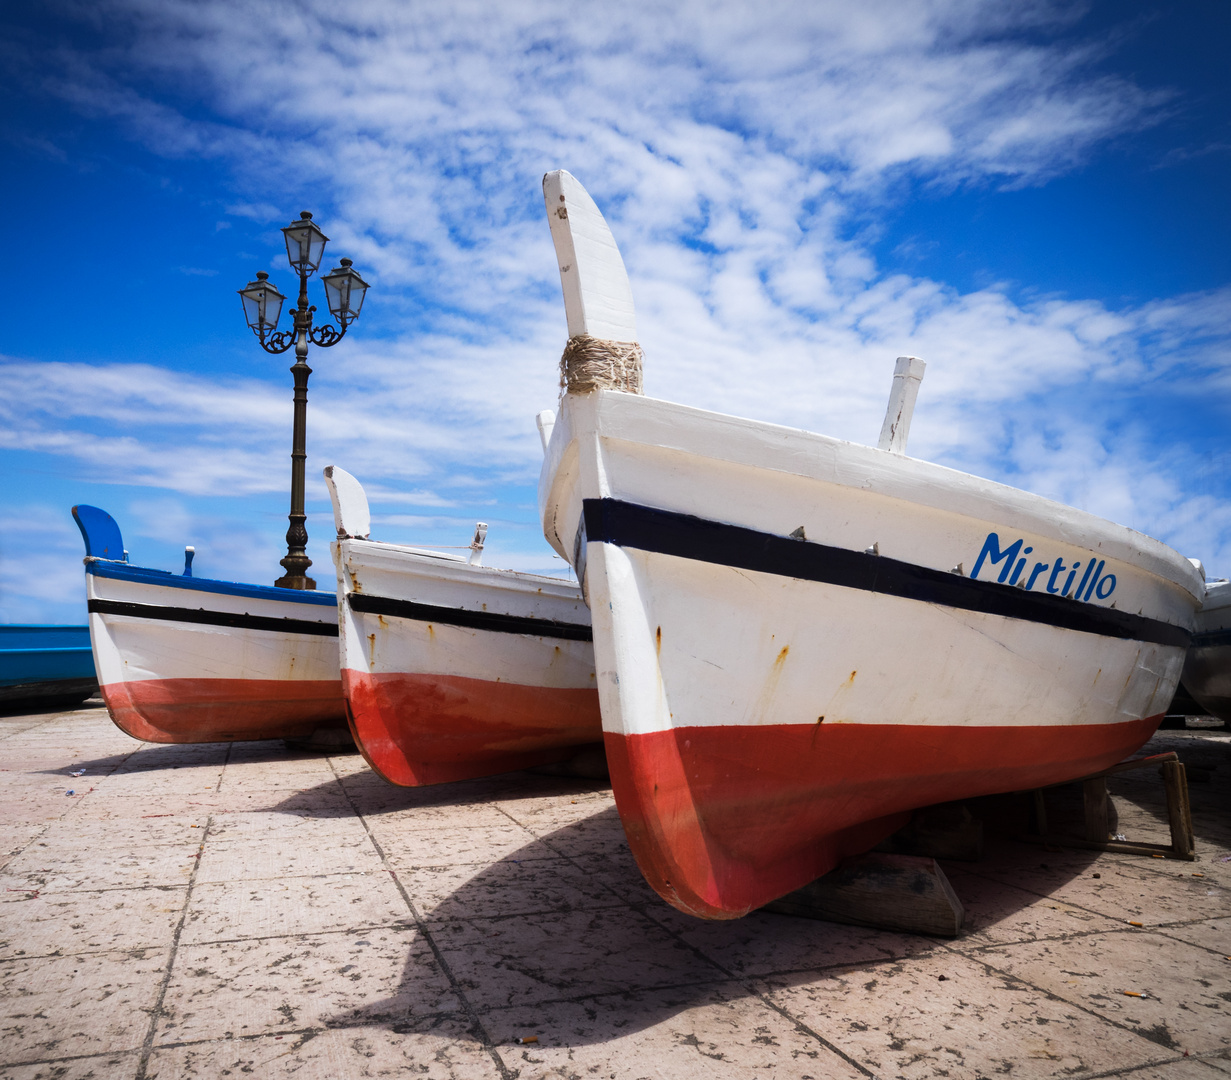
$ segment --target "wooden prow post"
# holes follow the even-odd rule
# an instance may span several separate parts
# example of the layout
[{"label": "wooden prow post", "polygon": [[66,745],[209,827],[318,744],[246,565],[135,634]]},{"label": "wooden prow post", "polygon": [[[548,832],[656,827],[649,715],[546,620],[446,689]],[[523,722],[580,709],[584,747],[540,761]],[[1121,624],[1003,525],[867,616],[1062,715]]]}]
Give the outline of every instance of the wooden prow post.
[{"label": "wooden prow post", "polygon": [[545,207],[559,267],[566,312],[569,338],[584,336],[629,343],[637,342],[635,311],[628,275],[612,233],[597,205],[579,181],[564,169],[546,173],[543,179]]},{"label": "wooden prow post", "polygon": [[370,535],[370,510],[365,491],[357,479],[339,467],[331,465],[324,469],[323,473],[332,504],[336,533],[339,539],[351,538],[368,539]]},{"label": "wooden prow post", "polygon": [[878,444],[879,449],[905,455],[911,421],[920,383],[926,367],[924,361],[914,356],[902,356],[897,358],[889,401]]}]

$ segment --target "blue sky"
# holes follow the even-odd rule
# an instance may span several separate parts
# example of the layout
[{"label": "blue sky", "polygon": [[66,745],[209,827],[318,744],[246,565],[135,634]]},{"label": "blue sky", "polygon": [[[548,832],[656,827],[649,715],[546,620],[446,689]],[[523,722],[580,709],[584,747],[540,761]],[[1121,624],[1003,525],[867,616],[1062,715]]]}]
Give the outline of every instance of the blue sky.
[{"label": "blue sky", "polygon": [[488,520],[490,563],[561,572],[541,537],[532,507],[540,453],[533,414],[552,405],[565,321],[538,182],[547,168],[568,167],[604,208],[630,270],[651,395],[865,441],[876,439],[896,355],[913,352],[929,362],[912,431],[910,452],[1080,506],[1164,539],[1217,575],[1231,574],[1231,219],[1226,180],[1231,154],[1230,10],[1223,2],[990,5],[959,0],[797,4],[453,4],[101,0],[42,4],[0,15],[0,138],[8,259],[0,340],[0,440],[8,479],[0,512],[0,621],[84,621],[81,548],[68,507],[93,502],[117,517],[135,563],[175,569],[193,543],[198,574],[270,583],[281,571],[289,470],[290,384],[286,361],[262,354],[244,326],[235,291],[261,269],[291,292],[279,228],[308,208],[331,237],[326,262],[349,255],[372,285],[362,318],[340,346],[313,351],[309,417],[309,548],[320,584],[330,587],[328,502],[319,469],[340,463],[370,487],[377,538],[464,545],[476,519]]}]

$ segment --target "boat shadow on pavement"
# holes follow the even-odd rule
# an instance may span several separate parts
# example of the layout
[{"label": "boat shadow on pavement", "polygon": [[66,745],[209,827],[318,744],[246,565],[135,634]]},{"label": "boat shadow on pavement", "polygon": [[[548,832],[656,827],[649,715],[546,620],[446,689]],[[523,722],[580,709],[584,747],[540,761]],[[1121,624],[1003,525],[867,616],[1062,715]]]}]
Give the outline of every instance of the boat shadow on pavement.
[{"label": "boat shadow on pavement", "polygon": [[[677,912],[648,888],[630,853],[608,788],[596,784],[520,774],[434,788],[394,789],[368,773],[343,778],[348,807],[292,797],[281,808],[288,812],[339,815],[352,811],[361,817],[412,913],[407,923],[417,931],[395,992],[326,1019],[327,1027],[386,1026],[401,1032],[429,1030],[443,1021],[438,1006],[418,1013],[412,1004],[425,980],[446,979],[458,1004],[452,1022],[464,1017],[475,1039],[489,1045],[511,1044],[516,1036],[542,1032],[544,1041],[571,1046],[602,1044],[670,1021],[696,1007],[774,1008],[770,996],[797,986],[830,983],[835,991],[852,980],[864,987],[921,963],[941,974],[964,953],[998,943],[1053,938],[1078,931],[1102,917],[1073,904],[1049,904],[1046,895],[1087,874],[1096,852],[1051,850],[994,837],[983,863],[945,865],[968,914],[961,937],[954,941],[759,912],[729,922],[704,921]],[[1000,818],[1000,831],[1016,828],[1029,803],[1025,797],[1001,797],[980,808]]]}]

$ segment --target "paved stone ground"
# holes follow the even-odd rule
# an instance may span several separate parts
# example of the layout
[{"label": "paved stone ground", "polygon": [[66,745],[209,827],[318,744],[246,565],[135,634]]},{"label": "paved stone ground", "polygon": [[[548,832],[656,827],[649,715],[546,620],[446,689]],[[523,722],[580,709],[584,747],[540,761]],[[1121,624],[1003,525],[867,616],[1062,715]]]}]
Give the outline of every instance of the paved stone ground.
[{"label": "paved stone ground", "polygon": [[[419,791],[395,789],[374,776],[357,754],[328,757],[290,752],[280,743],[170,747],[135,743],[112,726],[101,708],[0,720],[0,1078],[356,1077],[653,1078],[1057,1077],[1122,1076],[1198,1080],[1231,1074],[1231,740],[1225,733],[1161,733],[1151,748],[1176,748],[1191,767],[1199,861],[1195,864],[1040,847],[998,838],[980,864],[946,864],[969,916],[962,938],[948,942],[759,913],[733,923],[705,923],[676,913],[649,891],[629,858],[608,787],[523,773]],[[1133,839],[1167,839],[1160,781],[1153,772],[1112,782],[1119,829]],[[1025,800],[1007,797],[976,804],[975,811],[1011,835]],[[1081,821],[1074,788],[1050,793],[1052,824]]]}]

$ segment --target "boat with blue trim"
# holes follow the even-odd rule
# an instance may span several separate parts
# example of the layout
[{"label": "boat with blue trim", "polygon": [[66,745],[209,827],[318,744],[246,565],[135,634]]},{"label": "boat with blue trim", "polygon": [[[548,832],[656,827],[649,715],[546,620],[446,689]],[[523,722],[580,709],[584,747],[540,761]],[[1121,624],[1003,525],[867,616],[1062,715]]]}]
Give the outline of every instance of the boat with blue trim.
[{"label": "boat with blue trim", "polygon": [[79,703],[98,691],[88,626],[30,624],[26,625],[0,625],[0,708],[66,706]]},{"label": "boat with blue trim", "polygon": [[179,574],[130,564],[118,525],[110,515],[95,506],[79,505],[71,510],[84,539],[89,631],[101,694],[115,724],[134,738],[161,743],[187,743],[309,737],[319,729],[346,725],[338,663],[337,597],[332,594],[193,577],[191,548],[187,549],[184,571]]}]

